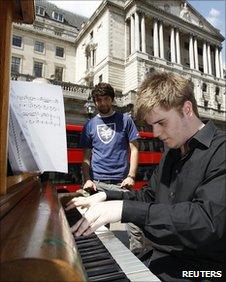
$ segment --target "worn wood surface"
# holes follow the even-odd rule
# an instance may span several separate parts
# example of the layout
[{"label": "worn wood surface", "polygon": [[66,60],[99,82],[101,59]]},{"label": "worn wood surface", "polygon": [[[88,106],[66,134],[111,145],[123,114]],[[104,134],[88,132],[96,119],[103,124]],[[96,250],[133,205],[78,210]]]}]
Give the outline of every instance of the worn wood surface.
[{"label": "worn wood surface", "polygon": [[86,277],[84,273],[82,264],[65,216],[62,206],[59,201],[56,190],[51,185],[47,184],[43,188],[38,180],[34,180],[26,182],[27,188],[30,184],[31,189],[29,193],[23,195],[23,198],[7,213],[3,216],[0,222],[1,241],[0,252],[1,261],[0,268],[0,281],[38,281],[86,281]]},{"label": "worn wood surface", "polygon": [[35,20],[34,7],[34,1],[32,0],[27,1],[21,0],[12,0],[8,1],[2,0],[0,2],[0,195],[6,194],[7,190],[7,155],[8,133],[8,121],[9,99],[9,92],[10,70],[11,48],[11,38],[12,22],[18,22],[31,23]]}]

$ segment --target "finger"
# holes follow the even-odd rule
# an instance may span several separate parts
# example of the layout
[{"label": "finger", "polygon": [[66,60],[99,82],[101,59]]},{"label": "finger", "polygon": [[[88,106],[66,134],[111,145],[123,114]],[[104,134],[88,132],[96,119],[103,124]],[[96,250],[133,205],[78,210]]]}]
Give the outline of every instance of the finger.
[{"label": "finger", "polygon": [[107,221],[103,220],[103,218],[99,217],[100,218],[96,218],[98,219],[96,220],[91,224],[90,225],[90,230],[91,232],[95,232],[98,228],[108,223]]},{"label": "finger", "polygon": [[93,187],[94,191],[97,191],[97,187],[95,183],[93,183]]},{"label": "finger", "polygon": [[75,225],[74,225],[70,228],[72,233],[76,232],[82,223],[85,219],[83,216],[82,218],[77,221]]},{"label": "finger", "polygon": [[123,181],[120,186],[121,187],[125,186],[125,182]]},{"label": "finger", "polygon": [[84,219],[81,223],[78,229],[76,230],[75,235],[77,237],[81,236],[90,226],[90,225],[89,221],[85,218]]},{"label": "finger", "polygon": [[93,232],[91,228],[89,227],[83,234],[84,236],[88,236],[92,234]]},{"label": "finger", "polygon": [[74,200],[69,202],[67,208],[66,206],[65,210],[69,210],[75,207],[85,206],[88,205],[84,203],[84,198],[82,197],[77,197],[79,198],[75,199]]}]

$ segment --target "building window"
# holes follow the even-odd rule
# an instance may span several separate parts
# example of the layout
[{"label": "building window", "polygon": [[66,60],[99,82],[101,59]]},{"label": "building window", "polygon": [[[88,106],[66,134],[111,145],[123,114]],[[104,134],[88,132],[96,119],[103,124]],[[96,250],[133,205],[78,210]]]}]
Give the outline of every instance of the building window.
[{"label": "building window", "polygon": [[22,37],[20,36],[13,35],[12,45],[18,47],[22,47]]},{"label": "building window", "polygon": [[217,86],[215,90],[215,95],[218,96],[220,92],[220,88]]},{"label": "building window", "polygon": [[35,9],[36,14],[40,16],[45,16],[45,9],[44,8],[40,6],[36,6]]},{"label": "building window", "polygon": [[90,34],[90,40],[94,39],[93,38],[93,31],[91,31]]},{"label": "building window", "polygon": [[221,110],[221,104],[218,103],[217,108],[218,108],[218,112],[222,111]]},{"label": "building window", "polygon": [[58,47],[56,47],[56,51],[55,55],[58,57],[59,57],[63,58],[64,56],[64,48],[56,46]]},{"label": "building window", "polygon": [[184,48],[185,50],[189,50],[189,43],[187,42],[184,43]]},{"label": "building window", "polygon": [[37,52],[43,53],[44,51],[44,43],[43,42],[35,41],[34,50]]},{"label": "building window", "polygon": [[55,67],[55,80],[60,81],[64,80],[63,79],[63,67]]},{"label": "building window", "polygon": [[53,12],[52,17],[53,19],[58,21],[63,22],[64,20],[64,16],[61,14],[57,12]]},{"label": "building window", "polygon": [[14,73],[20,73],[20,66],[21,58],[20,58],[13,56],[11,62],[11,72]]},{"label": "building window", "polygon": [[88,70],[90,68],[91,64],[91,59],[90,52],[88,53],[87,51],[86,56],[86,69]]},{"label": "building window", "polygon": [[43,63],[35,61],[34,64],[34,68],[33,73],[35,77],[42,77],[43,67]]},{"label": "building window", "polygon": [[103,80],[103,76],[102,73],[99,77],[99,82],[100,84]]},{"label": "building window", "polygon": [[202,85],[202,90],[203,92],[207,92],[207,85],[208,84],[204,83]]},{"label": "building window", "polygon": [[92,66],[95,66],[96,62],[96,49],[94,49],[93,52],[93,57]]}]

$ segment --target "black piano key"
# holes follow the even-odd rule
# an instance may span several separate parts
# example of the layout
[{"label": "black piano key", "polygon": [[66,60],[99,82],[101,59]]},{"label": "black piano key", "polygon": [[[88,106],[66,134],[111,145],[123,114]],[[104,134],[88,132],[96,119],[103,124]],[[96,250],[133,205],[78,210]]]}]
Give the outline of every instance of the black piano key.
[{"label": "black piano key", "polygon": [[65,212],[66,217],[70,227],[71,227],[76,224],[79,219],[83,217],[82,216],[79,211],[78,211],[76,207],[75,208],[68,210],[64,210]]},{"label": "black piano key", "polygon": [[105,260],[92,262],[85,263],[83,264],[86,270],[102,265],[110,265],[115,263],[115,260],[112,258],[110,258]]},{"label": "black piano key", "polygon": [[85,243],[85,242],[81,244],[77,244],[77,246],[79,250],[83,249],[87,249],[93,247],[103,246],[101,242],[95,241],[96,242]]},{"label": "black piano key", "polygon": [[106,249],[103,247],[100,249],[90,251],[89,249],[87,250],[79,250],[80,255],[83,256],[83,255],[85,256],[89,255],[87,256],[98,254],[105,252],[106,252]]},{"label": "black piano key", "polygon": [[96,251],[105,249],[106,251],[106,248],[102,245],[98,245],[100,246],[95,246],[87,248],[80,249],[77,247],[80,253],[85,253],[87,251],[93,251],[98,250]]},{"label": "black piano key", "polygon": [[91,243],[89,244],[97,242],[99,243],[101,241],[97,239],[99,238],[91,238],[93,239],[89,239],[80,241],[76,241],[77,246],[84,244],[86,244]]},{"label": "black piano key", "polygon": [[124,282],[128,282],[130,281],[122,271],[121,272],[113,273],[109,273],[95,276],[91,277],[88,278],[89,282],[119,282],[117,281]]},{"label": "black piano key", "polygon": [[[89,282],[128,282],[130,281],[122,271],[121,269],[96,234],[92,234],[87,236],[74,237],[76,245],[81,256],[82,262],[86,270]],[[74,208],[68,211],[65,211],[66,216],[69,223],[70,227],[74,225],[82,216],[76,208]]]},{"label": "black piano key", "polygon": [[92,234],[87,236],[82,236],[84,235],[77,237],[75,237],[75,241],[77,242],[89,239],[97,238],[97,235],[93,233]]},{"label": "black piano key", "polygon": [[100,275],[100,272],[103,276],[103,274],[119,272],[120,270],[120,268],[115,264],[113,265],[106,265],[108,266],[104,265],[100,266],[87,270],[87,273],[88,277],[92,277],[95,276]]},{"label": "black piano key", "polygon": [[107,251],[106,253],[94,255],[86,257],[87,258],[82,257],[82,260],[84,263],[89,262],[93,262],[99,260],[99,261],[107,259],[111,258],[110,257],[110,255]]}]

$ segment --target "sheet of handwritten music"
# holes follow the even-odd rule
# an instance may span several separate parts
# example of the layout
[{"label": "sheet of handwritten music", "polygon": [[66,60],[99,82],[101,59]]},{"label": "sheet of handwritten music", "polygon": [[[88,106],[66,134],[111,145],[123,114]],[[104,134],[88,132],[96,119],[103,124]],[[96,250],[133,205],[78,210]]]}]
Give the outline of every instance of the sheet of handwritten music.
[{"label": "sheet of handwritten music", "polygon": [[67,151],[65,117],[63,96],[61,87],[49,84],[42,84],[33,82],[11,81],[10,100],[9,142],[9,160],[14,172],[29,171],[38,171],[42,172],[47,171],[54,171],[67,173]]}]

